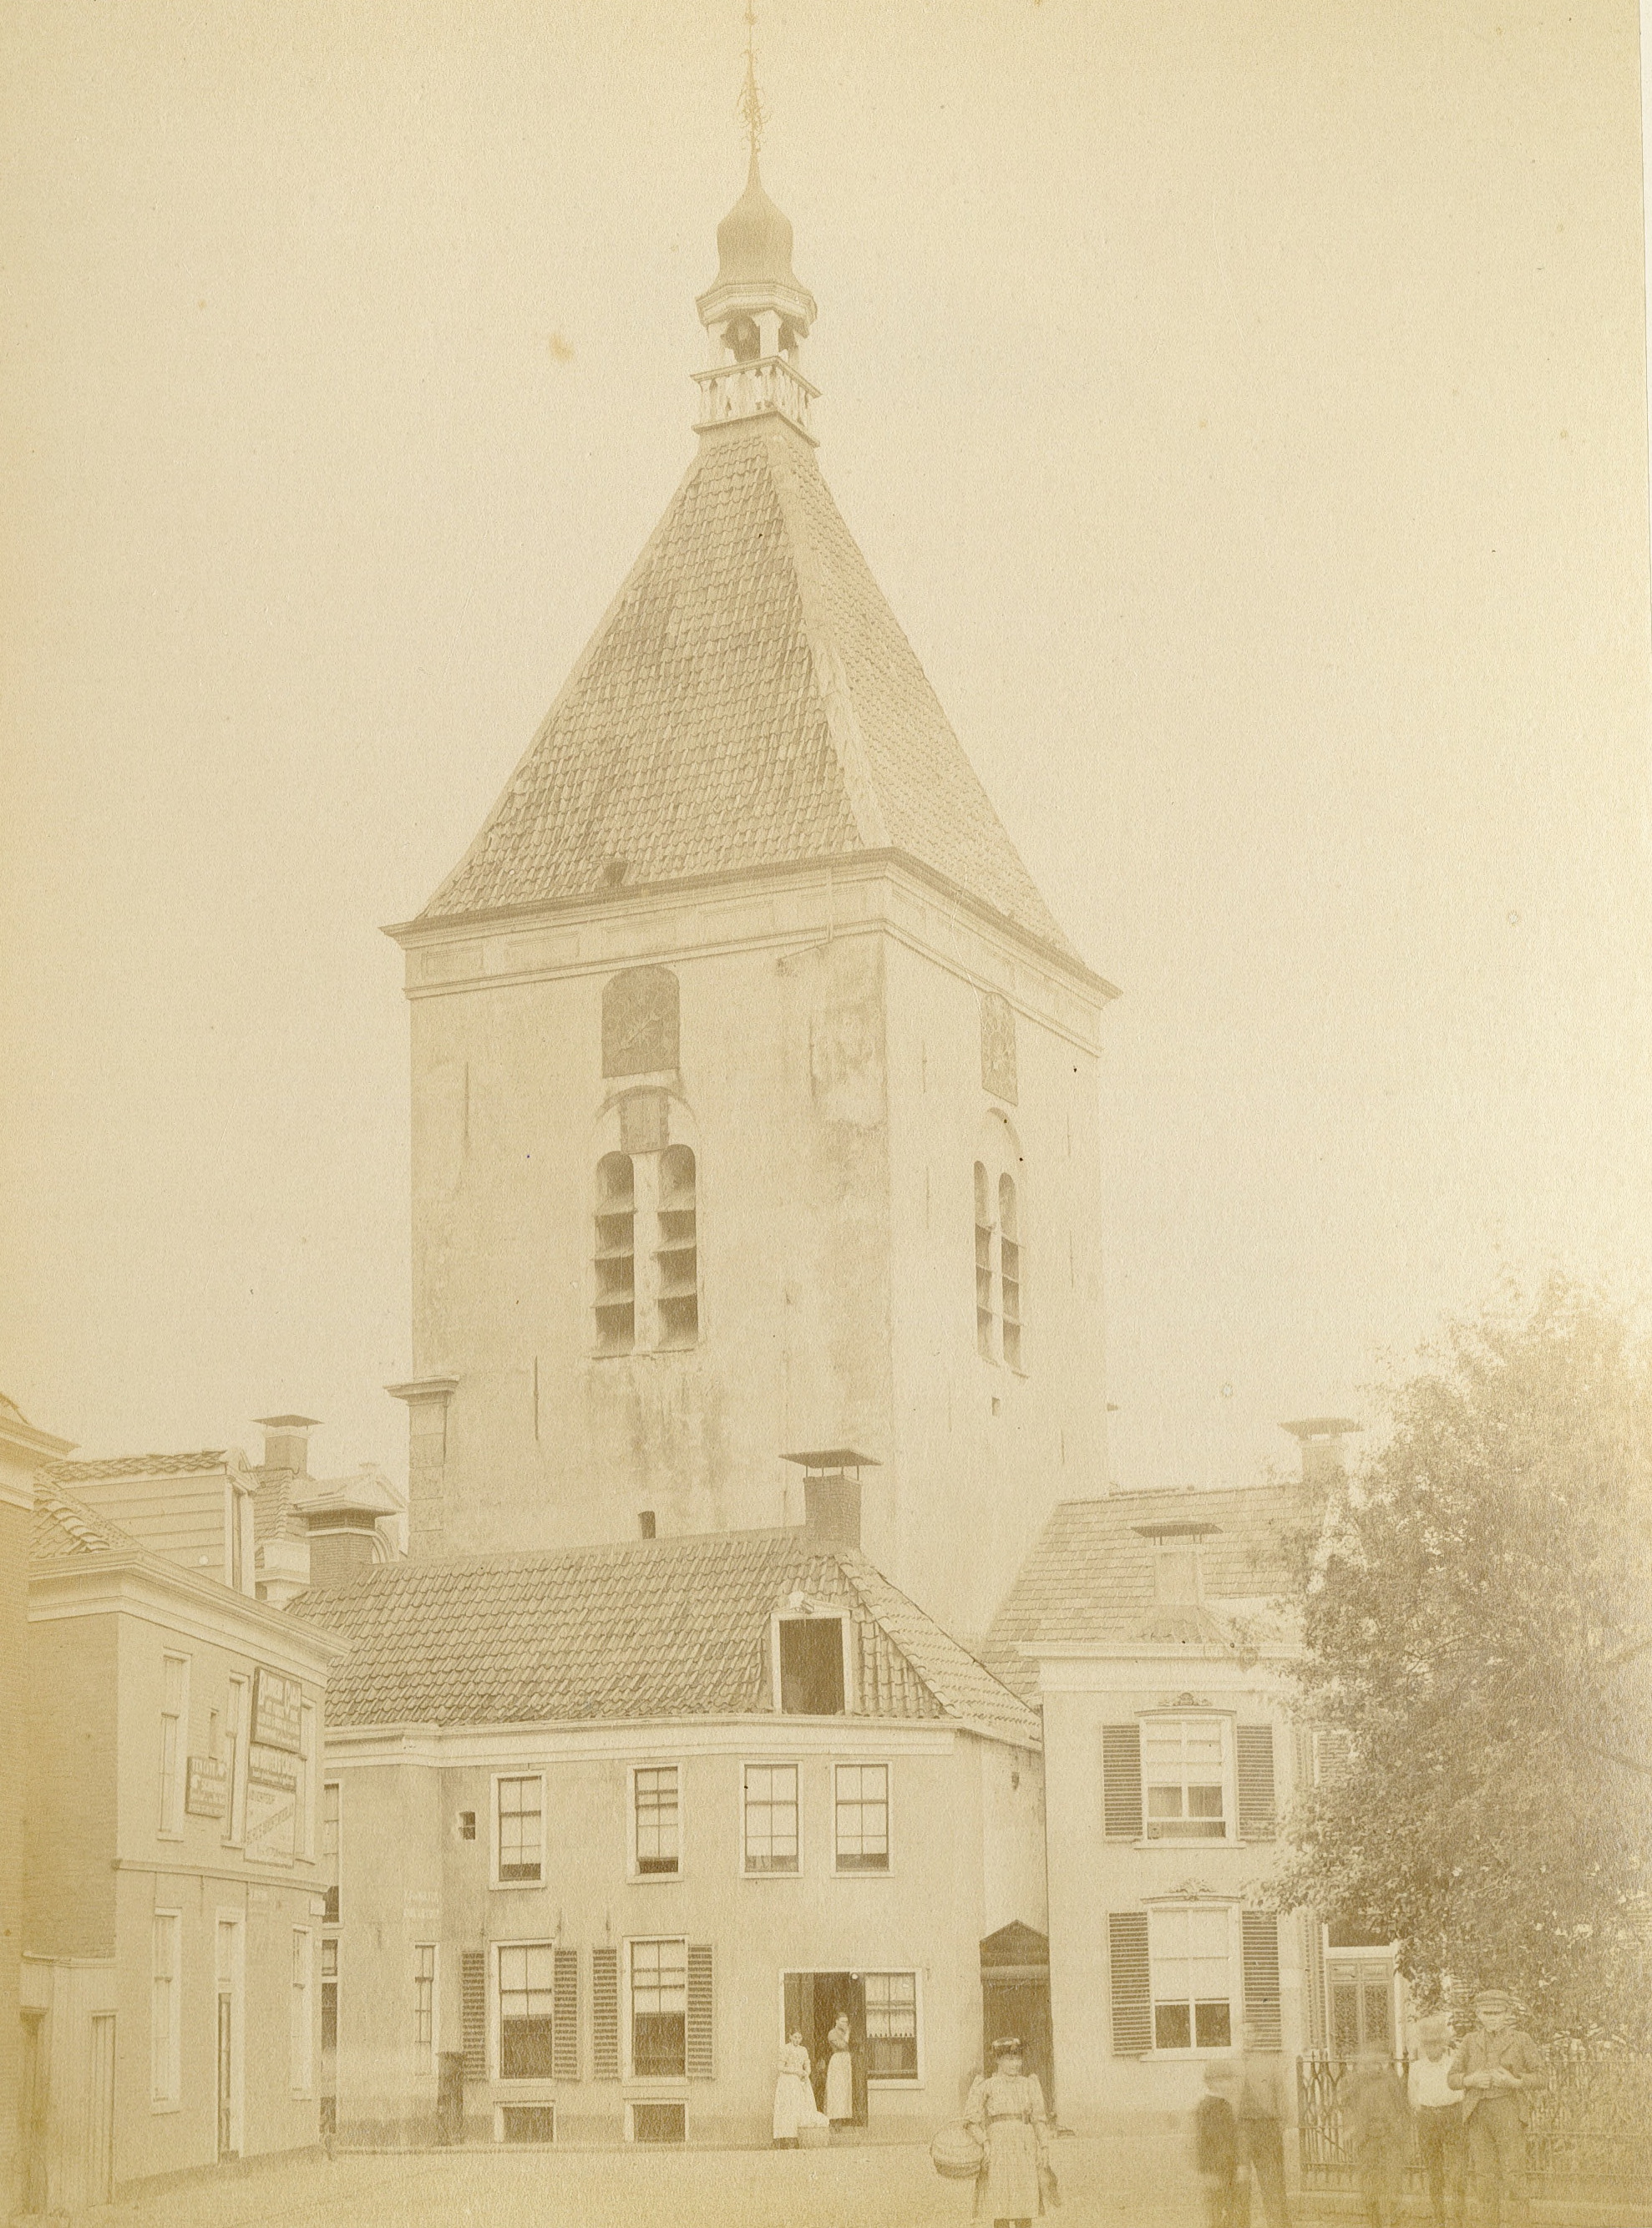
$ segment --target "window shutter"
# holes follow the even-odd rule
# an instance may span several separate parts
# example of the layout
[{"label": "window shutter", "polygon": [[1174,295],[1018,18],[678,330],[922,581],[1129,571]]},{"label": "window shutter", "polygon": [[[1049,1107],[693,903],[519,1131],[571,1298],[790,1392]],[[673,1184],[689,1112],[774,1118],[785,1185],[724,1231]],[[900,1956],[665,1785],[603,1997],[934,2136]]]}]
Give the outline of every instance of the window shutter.
[{"label": "window shutter", "polygon": [[1314,1736],[1310,1728],[1297,1725],[1291,1730],[1291,1753],[1292,1793],[1297,1799],[1308,1796],[1314,1785]]},{"label": "window shutter", "polygon": [[1318,1913],[1309,1908],[1300,1914],[1307,2000],[1307,2039],[1309,2049],[1324,2050],[1328,2046],[1326,1982],[1322,1927]]},{"label": "window shutter", "polygon": [[711,1944],[690,1943],[688,1948],[686,2031],[686,2071],[689,2078],[710,2079],[715,2077],[714,1955]]},{"label": "window shutter", "polygon": [[553,2013],[553,2078],[560,2081],[577,2082],[579,2075],[579,1954],[577,1949],[558,1947],[554,1952]]},{"label": "window shutter", "polygon": [[1271,1724],[1239,1725],[1236,1728],[1237,1811],[1239,1838],[1248,1841],[1273,1839],[1275,1832],[1275,1774],[1274,1732]]},{"label": "window shutter", "polygon": [[592,2079],[615,2081],[620,2078],[618,1951],[614,1946],[596,1946],[592,1952]]},{"label": "window shutter", "polygon": [[1152,2048],[1148,1913],[1140,1911],[1109,1913],[1108,1923],[1111,1994],[1111,2024],[1113,2052],[1116,2056],[1142,2055]]},{"label": "window shutter", "polygon": [[1141,1738],[1139,1725],[1132,1724],[1103,1727],[1104,1823],[1106,1838],[1140,1840],[1143,1831]]},{"label": "window shutter", "polygon": [[478,2082],[486,2080],[486,1981],[487,1958],[485,1950],[464,1950],[461,1951],[461,2035],[464,2079]]},{"label": "window shutter", "polygon": [[1245,2020],[1256,2029],[1259,2046],[1265,2050],[1278,2050],[1283,2041],[1277,1919],[1272,1912],[1245,1910],[1241,1912],[1244,2005]]}]

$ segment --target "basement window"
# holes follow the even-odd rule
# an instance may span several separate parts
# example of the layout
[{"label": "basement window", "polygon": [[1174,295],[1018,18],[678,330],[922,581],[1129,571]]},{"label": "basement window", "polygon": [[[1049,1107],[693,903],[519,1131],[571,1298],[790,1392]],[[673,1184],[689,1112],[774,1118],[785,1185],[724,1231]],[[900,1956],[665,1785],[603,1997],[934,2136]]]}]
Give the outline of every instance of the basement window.
[{"label": "basement window", "polygon": [[780,1707],[784,1713],[811,1715],[838,1715],[845,1713],[842,1620],[836,1617],[782,1618],[778,1622]]}]

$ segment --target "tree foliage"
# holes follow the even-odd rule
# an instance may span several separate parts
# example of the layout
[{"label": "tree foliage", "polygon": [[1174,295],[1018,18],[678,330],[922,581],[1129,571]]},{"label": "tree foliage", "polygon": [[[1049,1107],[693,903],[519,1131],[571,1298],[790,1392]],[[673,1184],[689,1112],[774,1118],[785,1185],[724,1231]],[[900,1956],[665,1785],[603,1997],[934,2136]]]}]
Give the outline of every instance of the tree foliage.
[{"label": "tree foliage", "polygon": [[1287,1897],[1401,1945],[1406,1972],[1430,1994],[1444,1983],[1510,1986],[1534,2026],[1651,2042],[1652,1646],[1652,1358],[1600,1296],[1556,1278],[1534,1299],[1507,1294],[1476,1319],[1456,1323],[1418,1373],[1391,1390],[1386,1430],[1358,1475],[1335,1491],[1302,1559],[1304,1714],[1329,1734],[1319,1788],[1297,1808]]}]

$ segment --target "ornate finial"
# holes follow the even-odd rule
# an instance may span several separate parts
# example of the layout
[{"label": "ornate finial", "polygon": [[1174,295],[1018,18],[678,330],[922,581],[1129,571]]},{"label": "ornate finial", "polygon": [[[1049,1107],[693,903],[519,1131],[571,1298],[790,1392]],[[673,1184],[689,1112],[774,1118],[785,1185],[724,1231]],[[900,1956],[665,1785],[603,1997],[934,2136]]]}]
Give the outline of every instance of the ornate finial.
[{"label": "ornate finial", "polygon": [[754,0],[746,0],[745,16],[746,25],[746,76],[737,107],[747,130],[752,173],[755,176],[766,112],[762,103],[756,80],[754,42],[755,23]]}]

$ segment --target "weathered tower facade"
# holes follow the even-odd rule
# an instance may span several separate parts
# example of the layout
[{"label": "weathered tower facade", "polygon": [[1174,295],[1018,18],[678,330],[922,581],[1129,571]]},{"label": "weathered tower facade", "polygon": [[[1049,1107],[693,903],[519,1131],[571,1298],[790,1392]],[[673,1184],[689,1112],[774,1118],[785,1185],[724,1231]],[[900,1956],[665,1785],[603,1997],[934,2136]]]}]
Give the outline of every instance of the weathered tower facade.
[{"label": "weathered tower facade", "polygon": [[712,349],[699,384],[698,454],[475,843],[417,919],[401,928],[413,1034],[414,1359],[409,1405],[413,1552],[477,1552],[800,1521],[804,1455],[861,1457],[861,1543],[887,1575],[962,1635],[981,1630],[1054,1501],[1105,1490],[1097,1031],[1111,989],[1073,953],[1005,834],[820,475],[801,355],[816,307],[792,272],[791,227],[761,187],[754,153],[748,187],[718,230],[718,277],[698,304]]}]

